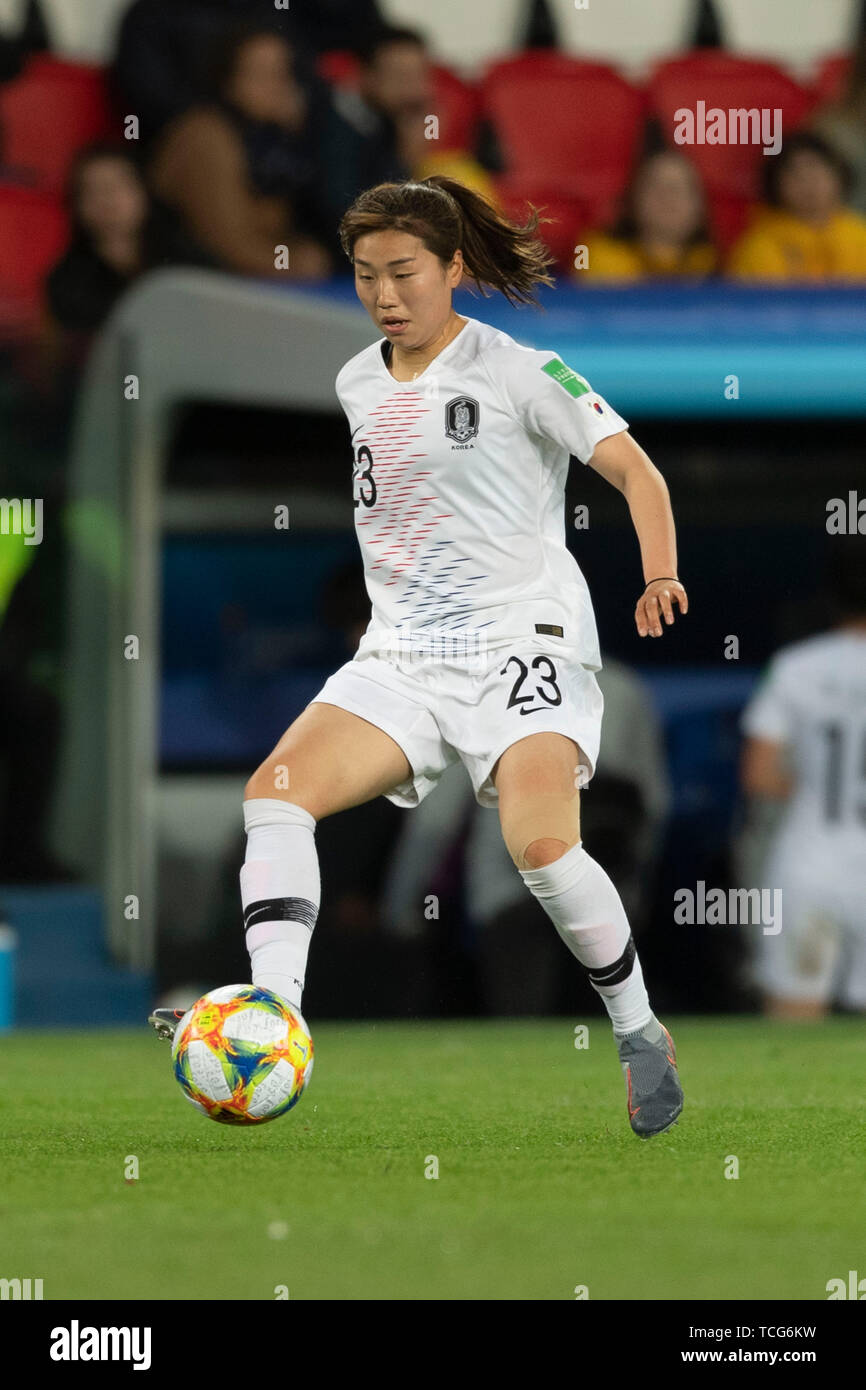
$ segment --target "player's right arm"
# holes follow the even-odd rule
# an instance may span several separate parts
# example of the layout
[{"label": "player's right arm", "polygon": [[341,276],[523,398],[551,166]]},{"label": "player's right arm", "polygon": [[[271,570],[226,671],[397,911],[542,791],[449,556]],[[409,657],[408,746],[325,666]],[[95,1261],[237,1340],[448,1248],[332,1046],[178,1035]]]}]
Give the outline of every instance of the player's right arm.
[{"label": "player's right arm", "polygon": [[746,795],[774,800],[786,800],[793,792],[795,783],[788,766],[787,754],[791,738],[795,735],[797,723],[793,702],[788,662],[778,654],[767,666],[741,718],[741,729],[745,737],[741,751],[739,775],[741,788]]},{"label": "player's right arm", "polygon": [[784,744],[761,737],[748,737],[743,745],[740,768],[740,782],[743,792],[748,796],[762,797],[774,800],[787,800],[794,790],[794,783],[786,765]]}]

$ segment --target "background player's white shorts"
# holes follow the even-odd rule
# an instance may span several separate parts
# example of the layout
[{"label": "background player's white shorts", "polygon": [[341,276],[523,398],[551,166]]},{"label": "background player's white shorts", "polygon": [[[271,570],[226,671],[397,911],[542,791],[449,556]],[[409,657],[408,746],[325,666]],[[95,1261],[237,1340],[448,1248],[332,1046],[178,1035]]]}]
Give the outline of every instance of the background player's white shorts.
[{"label": "background player's white shorts", "polygon": [[858,865],[858,872],[847,872],[838,855],[823,855],[817,847],[783,840],[770,853],[762,880],[768,887],[781,889],[782,927],[778,935],[755,935],[753,972],[756,983],[770,995],[784,999],[835,1002],[857,1009],[866,1009],[866,877]]},{"label": "background player's white shorts", "polygon": [[576,660],[571,650],[556,639],[541,635],[487,652],[475,662],[404,658],[399,656],[368,654],[349,660],[330,677],[311,703],[331,703],[358,715],[385,731],[404,750],[413,775],[386,795],[397,806],[414,807],[426,797],[447,767],[461,758],[470,776],[478,803],[489,808],[498,805],[498,794],[489,774],[499,757],[510,745],[537,731],[557,732],[575,740],[581,751],[578,786],[585,786],[595,772],[604,699],[594,674]]}]

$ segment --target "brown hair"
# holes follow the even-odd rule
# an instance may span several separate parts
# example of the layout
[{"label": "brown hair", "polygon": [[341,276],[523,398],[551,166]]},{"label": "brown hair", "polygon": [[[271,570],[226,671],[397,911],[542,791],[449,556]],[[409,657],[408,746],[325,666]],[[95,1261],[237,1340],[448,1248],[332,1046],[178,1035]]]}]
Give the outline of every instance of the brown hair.
[{"label": "brown hair", "polygon": [[382,183],[360,194],[342,218],[339,230],[340,242],[349,260],[353,261],[355,240],[368,233],[393,229],[413,234],[444,263],[449,264],[458,248],[462,251],[466,274],[485,298],[487,289],[501,292],[510,303],[536,303],[536,286],[554,284],[548,270],[554,258],[536,235],[540,219],[537,210],[531,207],[529,219],[523,227],[507,219],[486,198],[453,178],[436,174],[420,182]]}]

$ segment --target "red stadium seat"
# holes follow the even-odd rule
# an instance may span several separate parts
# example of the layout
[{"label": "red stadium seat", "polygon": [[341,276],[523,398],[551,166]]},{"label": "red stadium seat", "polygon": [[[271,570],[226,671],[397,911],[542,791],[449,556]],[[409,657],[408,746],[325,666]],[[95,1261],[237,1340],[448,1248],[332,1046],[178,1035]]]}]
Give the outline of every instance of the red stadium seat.
[{"label": "red stadium seat", "polygon": [[658,64],[650,78],[648,92],[651,110],[660,122],[665,142],[689,156],[700,170],[709,195],[745,200],[760,196],[761,145],[745,144],[674,144],[675,114],[680,108],[695,111],[700,100],[707,109],[781,109],[783,133],[791,133],[815,105],[815,91],[802,87],[773,63],[710,50],[699,51]]},{"label": "red stadium seat", "polygon": [[473,150],[480,111],[480,98],[476,89],[463,81],[449,69],[435,64],[433,70],[435,93],[435,113],[439,118],[439,147],[443,150]]},{"label": "red stadium seat", "polygon": [[113,127],[102,68],[68,63],[48,56],[36,56],[18,78],[0,87],[0,127],[3,131],[4,160],[7,165],[29,171],[44,189],[60,191],[75,153],[89,142],[105,137]]},{"label": "red stadium seat", "polygon": [[826,57],[819,66],[815,82],[815,89],[819,96],[821,103],[837,101],[842,96],[852,65],[852,57],[850,53]]},{"label": "red stadium seat", "polygon": [[0,325],[7,329],[23,330],[35,325],[42,299],[42,287],[46,274],[65,249],[68,233],[66,215],[61,201],[52,194],[0,183]]},{"label": "red stadium seat", "polygon": [[530,196],[556,189],[560,197],[576,199],[587,206],[593,219],[609,207],[626,186],[640,142],[645,116],[645,96],[609,66],[580,60],[546,50],[533,51],[493,64],[481,83],[482,110],[496,129],[502,148],[509,184]]},{"label": "red stadium seat", "polygon": [[714,243],[722,253],[726,253],[747,227],[754,211],[756,205],[749,200],[720,194],[709,198],[708,217]]},{"label": "red stadium seat", "polygon": [[339,87],[353,87],[357,85],[360,64],[357,55],[350,50],[330,50],[320,54],[316,63],[317,72],[329,84]]}]

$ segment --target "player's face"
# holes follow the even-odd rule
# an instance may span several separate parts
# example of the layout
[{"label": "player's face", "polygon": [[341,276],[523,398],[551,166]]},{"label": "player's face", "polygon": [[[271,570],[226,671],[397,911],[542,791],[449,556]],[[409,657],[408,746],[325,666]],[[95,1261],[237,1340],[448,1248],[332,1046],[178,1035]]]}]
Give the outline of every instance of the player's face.
[{"label": "player's face", "polygon": [[415,236],[404,232],[389,230],[371,233],[358,238],[354,246],[355,284],[359,299],[384,335],[404,350],[421,349],[441,333],[451,314],[451,296],[462,275],[462,256],[459,250],[448,267]]}]

